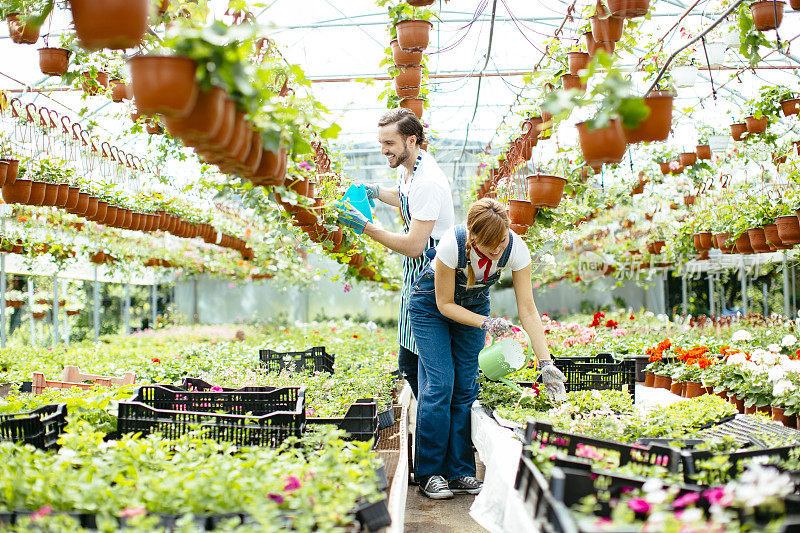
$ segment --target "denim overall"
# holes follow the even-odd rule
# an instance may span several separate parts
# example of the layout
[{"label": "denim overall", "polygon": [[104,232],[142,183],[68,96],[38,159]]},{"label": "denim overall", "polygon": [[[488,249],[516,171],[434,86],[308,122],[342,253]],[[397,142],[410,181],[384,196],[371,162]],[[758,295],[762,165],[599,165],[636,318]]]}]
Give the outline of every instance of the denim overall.
[{"label": "denim overall", "polygon": [[[415,470],[418,481],[432,475],[441,475],[449,480],[465,476],[475,476],[475,461],[472,447],[470,409],[477,396],[478,355],[485,343],[486,333],[479,328],[465,325],[449,319],[439,312],[435,297],[434,272],[429,265],[414,283],[409,306],[413,334],[419,353],[418,385],[419,389],[415,442],[416,446]],[[510,256],[513,240],[511,238],[498,263],[498,270],[485,281],[467,288],[467,277],[462,270],[469,264],[466,252],[466,229],[464,225],[456,225],[455,232],[458,248],[458,261],[455,277],[454,299],[455,303],[477,314],[487,316],[490,310],[489,289],[498,279]]]}]

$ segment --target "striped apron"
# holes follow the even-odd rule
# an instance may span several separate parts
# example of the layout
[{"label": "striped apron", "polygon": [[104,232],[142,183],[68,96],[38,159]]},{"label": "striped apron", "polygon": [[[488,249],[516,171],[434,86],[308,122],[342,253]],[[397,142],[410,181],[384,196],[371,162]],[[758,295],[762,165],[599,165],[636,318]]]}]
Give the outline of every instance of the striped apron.
[{"label": "striped apron", "polygon": [[[414,282],[424,270],[431,258],[427,257],[427,252],[438,244],[438,240],[429,237],[425,250],[420,257],[414,258],[403,256],[403,281],[398,321],[398,343],[405,348],[418,355],[412,333],[409,309],[409,300]],[[409,231],[412,218],[410,210],[408,197],[401,192],[398,183],[398,191],[401,205],[400,210],[405,232]],[[421,154],[414,167],[412,178],[421,160]]]}]

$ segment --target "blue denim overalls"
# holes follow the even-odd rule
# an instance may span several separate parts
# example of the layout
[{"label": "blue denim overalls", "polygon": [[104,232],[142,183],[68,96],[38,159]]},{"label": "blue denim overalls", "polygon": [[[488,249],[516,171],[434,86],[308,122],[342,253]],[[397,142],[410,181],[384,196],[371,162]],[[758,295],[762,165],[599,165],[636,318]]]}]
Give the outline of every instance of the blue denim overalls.
[{"label": "blue denim overalls", "polygon": [[[485,331],[456,322],[439,313],[435,297],[434,272],[429,265],[414,283],[409,306],[413,334],[419,353],[418,385],[419,389],[416,432],[415,472],[418,480],[433,475],[440,475],[449,480],[465,476],[475,476],[475,464],[471,441],[470,408],[477,396],[478,355],[485,343]],[[498,263],[498,270],[485,281],[467,289],[467,277],[462,270],[468,263],[466,252],[466,229],[463,224],[454,227],[458,248],[458,258],[454,294],[455,303],[477,314],[487,316],[490,310],[489,289],[498,279],[510,256],[513,240],[511,238]]]}]

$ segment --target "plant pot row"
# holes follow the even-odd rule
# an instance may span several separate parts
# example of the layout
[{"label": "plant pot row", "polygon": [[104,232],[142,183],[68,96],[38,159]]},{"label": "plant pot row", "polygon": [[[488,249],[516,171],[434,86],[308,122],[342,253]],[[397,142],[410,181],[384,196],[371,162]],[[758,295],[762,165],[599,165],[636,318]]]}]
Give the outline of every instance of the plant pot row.
[{"label": "plant pot row", "polygon": [[323,206],[321,197],[315,197],[316,183],[308,180],[297,179],[287,184],[287,187],[296,193],[301,201],[295,204],[284,200],[280,193],[274,192],[276,200],[292,218],[292,224],[300,228],[314,242],[323,244],[329,251],[338,252],[341,248],[343,235],[340,227],[332,231],[325,228],[321,222],[321,217]]},{"label": "plant pot row", "polygon": [[735,123],[730,125],[731,136],[734,141],[740,141],[744,139],[747,134],[758,134],[765,133],[768,126],[768,121],[767,117],[757,118],[753,116],[745,117],[745,123]]},{"label": "plant pot row", "polygon": [[218,167],[223,173],[240,175],[261,186],[282,185],[288,163],[285,148],[277,152],[265,149],[261,131],[246,119],[245,113],[237,109],[235,102],[222,88],[218,87],[202,90],[195,81],[196,63],[184,56],[136,56],[130,60],[132,92],[139,112],[144,115],[160,114],[170,134],[179,139],[187,146],[192,147],[201,159]]},{"label": "plant pot row", "polygon": [[757,253],[766,253],[789,249],[800,242],[800,214],[775,217],[775,224],[767,224],[763,226],[749,229],[732,241],[728,232],[715,233],[709,232],[700,232],[692,235],[695,247],[700,253],[707,252],[713,248],[717,248],[724,254],[738,253],[747,255]]}]

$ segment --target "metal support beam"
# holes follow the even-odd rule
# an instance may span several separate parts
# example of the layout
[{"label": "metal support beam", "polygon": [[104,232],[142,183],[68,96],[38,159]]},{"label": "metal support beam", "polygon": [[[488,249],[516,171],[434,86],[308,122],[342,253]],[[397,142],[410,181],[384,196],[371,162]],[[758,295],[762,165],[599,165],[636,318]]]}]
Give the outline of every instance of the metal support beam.
[{"label": "metal support beam", "polygon": [[130,308],[131,304],[130,289],[130,282],[126,282],[125,287],[124,299],[123,306],[123,314],[124,334],[128,336],[131,332],[130,321]]},{"label": "metal support beam", "polygon": [[685,272],[684,272],[681,279],[682,295],[682,306],[681,311],[683,316],[687,316],[688,306],[688,295],[687,280],[687,276]]},{"label": "metal support beam", "polygon": [[28,276],[27,279],[28,301],[29,311],[29,321],[30,341],[32,346],[36,346],[36,340],[35,323],[32,310],[34,303],[34,295],[33,297],[34,287],[32,276]]},{"label": "metal support beam", "polygon": [[[70,345],[71,331],[71,321],[69,316],[65,311],[65,333],[64,340],[66,345],[68,346]],[[62,280],[62,292],[66,298],[68,291],[68,284],[66,280]]]},{"label": "metal support beam", "polygon": [[713,316],[718,313],[715,312],[716,302],[716,295],[714,285],[714,274],[708,272],[707,276],[708,280],[708,290],[709,310],[709,314]]},{"label": "metal support beam", "polygon": [[53,333],[53,344],[55,348],[60,341],[59,328],[59,297],[58,276],[57,272],[53,274],[53,300],[52,309],[53,317],[52,315]]},{"label": "metal support beam", "polygon": [[740,267],[740,282],[742,297],[742,315],[747,317],[748,313],[747,288],[747,275],[743,258],[742,263]]},{"label": "metal support beam", "polygon": [[95,341],[99,341],[100,327],[100,284],[98,280],[98,266],[94,265],[93,299],[93,328]]},{"label": "metal support beam", "polygon": [[789,273],[787,260],[786,255],[786,251],[782,252],[783,274],[783,280],[784,316],[789,318],[790,314],[790,307],[789,284]]},{"label": "metal support beam", "polygon": [[198,285],[196,276],[193,276],[192,281],[192,310],[193,324],[198,324],[199,317],[198,316]]},{"label": "metal support beam", "polygon": [[769,317],[768,292],[768,287],[765,281],[762,285],[763,312],[763,317]]}]

